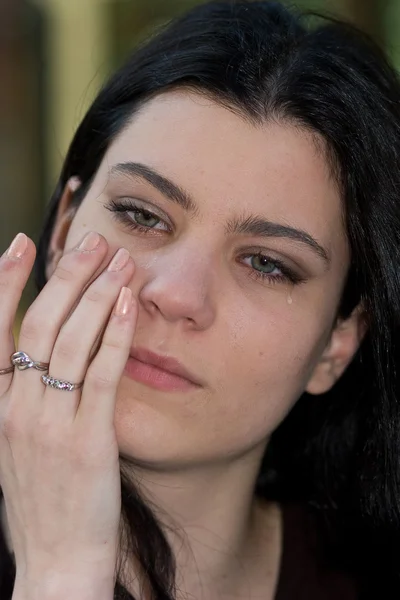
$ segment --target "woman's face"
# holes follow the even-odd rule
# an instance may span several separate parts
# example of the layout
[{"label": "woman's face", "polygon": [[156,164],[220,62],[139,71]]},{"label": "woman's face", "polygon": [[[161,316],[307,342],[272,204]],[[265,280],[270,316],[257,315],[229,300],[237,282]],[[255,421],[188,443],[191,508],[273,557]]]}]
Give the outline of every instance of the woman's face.
[{"label": "woman's face", "polygon": [[[311,134],[293,125],[273,122],[255,126],[217,104],[193,93],[175,90],[149,100],[109,148],[90,189],[76,213],[68,233],[64,250],[71,249],[88,230],[98,230],[109,242],[109,259],[120,245],[128,249],[136,264],[136,272],[129,284],[139,304],[137,327],[132,345],[176,358],[201,380],[204,385],[184,391],[160,391],[123,375],[119,387],[115,420],[121,453],[147,465],[180,466],[237,456],[262,446],[305,389],[315,391],[317,367],[327,344],[349,264],[349,252],[343,227],[340,195],[331,175],[322,148]],[[155,216],[133,212],[110,212],[111,203],[132,203]],[[145,230],[132,229],[128,222],[139,223]],[[183,207],[183,197],[194,206]]]}]

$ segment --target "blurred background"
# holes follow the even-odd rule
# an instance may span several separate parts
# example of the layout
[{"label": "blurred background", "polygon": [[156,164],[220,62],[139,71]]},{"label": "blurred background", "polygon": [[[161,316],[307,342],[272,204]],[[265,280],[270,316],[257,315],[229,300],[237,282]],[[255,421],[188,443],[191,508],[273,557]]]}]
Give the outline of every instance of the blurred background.
[{"label": "blurred background", "polygon": [[[75,129],[102,82],[123,60],[132,48],[158,24],[196,4],[200,0],[0,0],[0,254],[4,251],[18,231],[23,231],[37,241],[45,208],[56,181],[64,155]],[[290,3],[301,7],[314,9],[347,18],[371,34],[387,51],[395,65],[400,69],[400,0],[299,0]],[[34,289],[31,281],[21,303],[21,314],[34,297]]]}]

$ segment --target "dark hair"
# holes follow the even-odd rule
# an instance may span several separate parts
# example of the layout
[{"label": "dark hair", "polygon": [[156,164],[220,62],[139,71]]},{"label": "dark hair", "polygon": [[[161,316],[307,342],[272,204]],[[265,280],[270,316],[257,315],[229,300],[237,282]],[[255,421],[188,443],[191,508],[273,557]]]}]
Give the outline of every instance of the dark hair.
[{"label": "dark hair", "polygon": [[[83,183],[75,198],[76,205],[82,201],[109,145],[146,100],[169,89],[184,87],[200,92],[249,119],[260,123],[270,118],[293,123],[319,135],[326,145],[327,155],[343,198],[343,210],[351,251],[351,264],[336,317],[345,319],[361,301],[368,323],[368,332],[356,356],[337,384],[321,398],[304,393],[286,419],[273,434],[255,486],[255,494],[283,502],[302,502],[311,508],[319,525],[326,553],[330,560],[358,578],[366,598],[400,597],[399,428],[399,383],[396,367],[399,362],[400,269],[400,89],[398,79],[382,53],[366,36],[349,25],[332,20],[310,19],[273,1],[237,2],[213,2],[200,5],[172,22],[140,48],[100,91],[74,136],[49,208],[39,245],[35,271],[39,291],[44,285],[49,242],[61,194],[70,176],[78,176]],[[122,518],[129,526],[131,552],[138,557],[156,599],[175,599],[175,558],[154,513],[121,468]],[[131,598],[118,578],[114,597]]]}]

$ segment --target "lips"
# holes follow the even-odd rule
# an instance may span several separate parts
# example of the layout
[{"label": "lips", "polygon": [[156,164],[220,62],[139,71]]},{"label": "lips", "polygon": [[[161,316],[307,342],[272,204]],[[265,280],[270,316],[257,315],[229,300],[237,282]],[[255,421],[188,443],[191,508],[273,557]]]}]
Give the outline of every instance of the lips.
[{"label": "lips", "polygon": [[189,381],[197,386],[201,386],[203,385],[199,378],[192,373],[177,360],[172,357],[158,355],[144,348],[131,348],[130,356],[141,362],[152,365],[167,372],[171,373]]}]

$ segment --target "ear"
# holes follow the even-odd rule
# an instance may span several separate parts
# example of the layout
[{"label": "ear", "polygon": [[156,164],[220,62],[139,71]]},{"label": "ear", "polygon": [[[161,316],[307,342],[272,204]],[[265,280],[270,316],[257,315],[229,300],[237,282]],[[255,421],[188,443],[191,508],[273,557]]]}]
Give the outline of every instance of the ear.
[{"label": "ear", "polygon": [[49,245],[49,252],[48,261],[46,267],[46,278],[49,279],[60,259],[63,254],[66,240],[73,219],[76,212],[76,208],[71,206],[72,201],[74,194],[81,184],[81,181],[76,177],[71,177],[68,181],[63,192],[58,206],[57,213],[51,237]]},{"label": "ear", "polygon": [[306,386],[305,391],[315,395],[322,394],[328,391],[342,375],[357,351],[364,337],[367,330],[367,324],[363,308],[360,303],[346,320],[338,320],[332,332],[328,343]]}]

